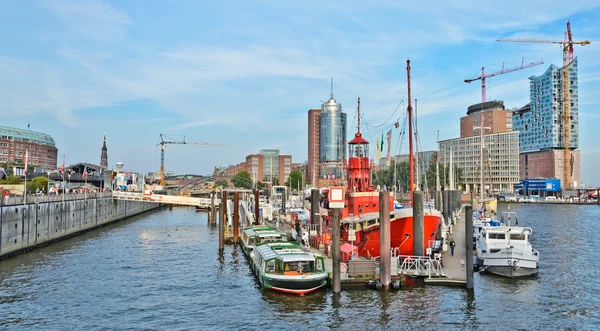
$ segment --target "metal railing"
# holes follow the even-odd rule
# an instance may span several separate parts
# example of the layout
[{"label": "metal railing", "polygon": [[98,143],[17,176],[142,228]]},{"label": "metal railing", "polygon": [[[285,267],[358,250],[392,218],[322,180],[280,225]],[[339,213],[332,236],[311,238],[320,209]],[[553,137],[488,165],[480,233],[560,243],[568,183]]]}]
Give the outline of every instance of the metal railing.
[{"label": "metal railing", "polygon": [[418,277],[419,276],[425,276],[429,278],[433,276],[438,277],[446,277],[443,271],[441,259],[434,259],[428,256],[410,256],[402,255],[396,257],[398,265],[398,273],[400,274]]},{"label": "metal railing", "polygon": [[[61,194],[44,195],[28,194],[26,198],[26,202],[24,201],[23,196],[17,196],[1,197],[0,202],[0,206],[7,206],[29,204],[52,202],[59,202],[63,201],[63,195]],[[64,193],[64,201],[81,200],[85,199],[102,198],[112,197],[112,192],[91,192],[86,194],[80,193]]]}]

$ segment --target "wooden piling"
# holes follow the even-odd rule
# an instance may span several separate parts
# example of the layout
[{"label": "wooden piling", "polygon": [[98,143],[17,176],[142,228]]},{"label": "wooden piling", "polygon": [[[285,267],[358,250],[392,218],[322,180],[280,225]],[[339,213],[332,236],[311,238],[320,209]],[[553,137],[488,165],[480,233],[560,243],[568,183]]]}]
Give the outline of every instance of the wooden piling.
[{"label": "wooden piling", "polygon": [[[379,197],[380,238],[380,281],[383,289],[388,290],[390,289],[391,279],[391,253],[390,218],[389,192],[385,191],[386,192],[380,192]],[[413,191],[413,196],[419,191]],[[421,203],[422,201],[422,191],[421,194]]]},{"label": "wooden piling", "polygon": [[210,224],[213,225],[214,225],[216,221],[215,208],[215,196],[216,194],[214,190],[212,190],[210,194],[211,198],[211,206],[209,218],[210,220]]},{"label": "wooden piling", "polygon": [[442,204],[443,212],[444,222],[447,223],[449,219],[449,209],[450,211],[449,202],[449,192],[448,190],[444,190],[442,193]]},{"label": "wooden piling", "polygon": [[415,256],[425,256],[424,245],[424,213],[423,196],[423,192],[418,190],[413,192],[413,200],[414,204],[413,209],[413,247]]},{"label": "wooden piling", "polygon": [[340,293],[341,289],[340,261],[340,208],[333,208],[333,216],[332,239],[332,289],[334,293]]},{"label": "wooden piling", "polygon": [[[311,212],[310,221],[311,225],[314,224],[321,224],[317,221],[320,219],[319,211],[320,213],[319,207],[320,209],[319,200],[319,193],[320,193],[318,189],[314,189],[312,190],[311,191]],[[318,232],[320,235],[320,228],[319,226],[319,232]]]},{"label": "wooden piling", "polygon": [[257,189],[255,189],[254,194],[254,209],[255,225],[260,225],[259,216],[259,190]]},{"label": "wooden piling", "polygon": [[239,230],[239,200],[239,193],[241,193],[237,191],[235,192],[234,193],[234,197],[233,218],[233,240],[234,244],[238,244]]},{"label": "wooden piling", "polygon": [[465,208],[465,226],[466,260],[465,266],[466,270],[466,289],[474,289],[473,268],[473,242],[472,238],[473,234],[473,215],[472,206],[468,205]]},{"label": "wooden piling", "polygon": [[221,191],[221,202],[219,210],[220,215],[219,220],[219,250],[223,250],[224,249],[224,245],[225,227],[227,223],[227,191]]}]

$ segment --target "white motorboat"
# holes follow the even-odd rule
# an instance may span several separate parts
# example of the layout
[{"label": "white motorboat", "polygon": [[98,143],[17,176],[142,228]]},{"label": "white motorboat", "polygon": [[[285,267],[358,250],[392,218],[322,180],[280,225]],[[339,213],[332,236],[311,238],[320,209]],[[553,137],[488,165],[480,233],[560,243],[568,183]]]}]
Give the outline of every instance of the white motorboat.
[{"label": "white motorboat", "polygon": [[511,226],[510,221],[513,217],[516,221],[516,214],[513,212],[506,212],[502,214],[502,218],[508,221],[507,225],[493,226],[489,225],[483,226],[479,232],[476,243],[476,249],[477,267],[490,273],[506,277],[518,277],[534,275],[538,273],[539,269],[539,253],[529,242],[529,237],[532,233],[532,229],[528,227]]}]

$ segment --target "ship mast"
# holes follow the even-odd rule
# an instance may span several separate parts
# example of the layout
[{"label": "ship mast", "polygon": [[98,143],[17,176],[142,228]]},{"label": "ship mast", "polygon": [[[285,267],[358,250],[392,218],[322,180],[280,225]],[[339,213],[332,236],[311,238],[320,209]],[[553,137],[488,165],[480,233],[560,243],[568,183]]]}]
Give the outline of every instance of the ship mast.
[{"label": "ship mast", "polygon": [[410,65],[410,61],[408,58],[407,63],[407,75],[408,97],[408,105],[407,109],[408,115],[409,137],[409,188],[411,203],[411,207],[413,204],[414,179],[413,152],[413,147],[412,124],[412,111],[411,96],[410,73],[411,68]]}]

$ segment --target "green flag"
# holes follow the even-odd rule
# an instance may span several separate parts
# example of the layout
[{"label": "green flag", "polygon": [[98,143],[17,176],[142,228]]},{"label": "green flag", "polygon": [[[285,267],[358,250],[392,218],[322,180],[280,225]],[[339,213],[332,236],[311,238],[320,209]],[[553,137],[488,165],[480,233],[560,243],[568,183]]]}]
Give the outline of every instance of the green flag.
[{"label": "green flag", "polygon": [[380,151],[383,151],[384,140],[384,136],[382,132],[381,144]]}]

